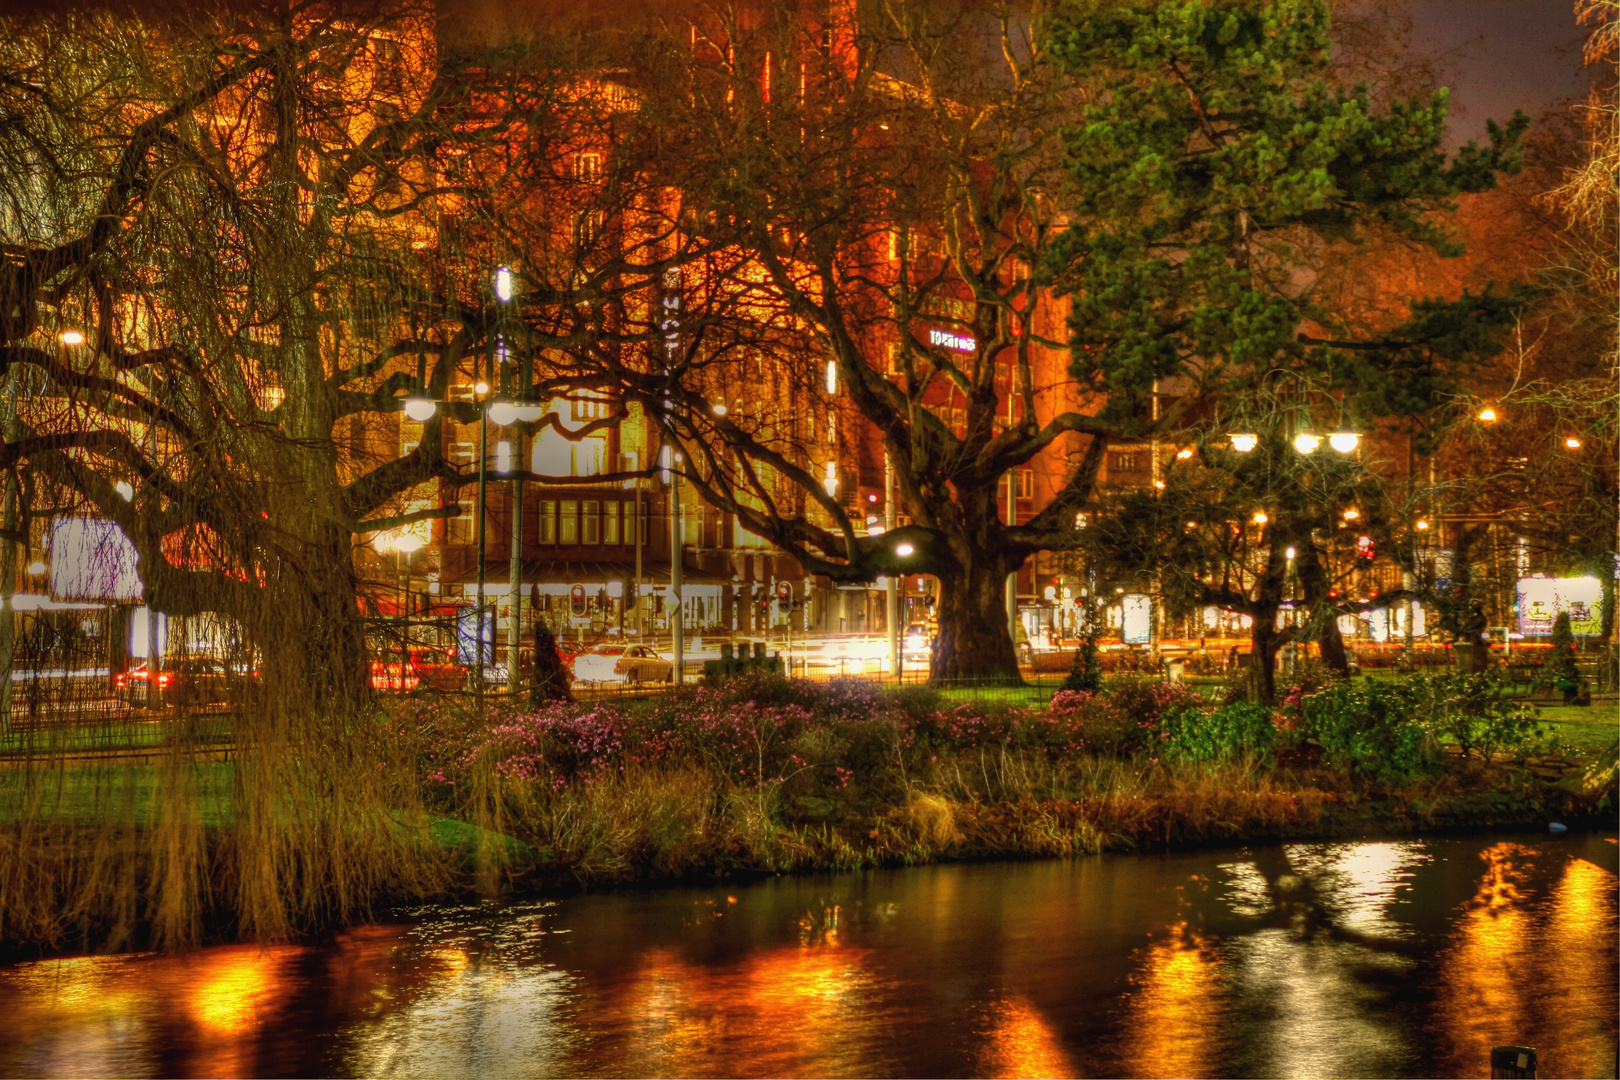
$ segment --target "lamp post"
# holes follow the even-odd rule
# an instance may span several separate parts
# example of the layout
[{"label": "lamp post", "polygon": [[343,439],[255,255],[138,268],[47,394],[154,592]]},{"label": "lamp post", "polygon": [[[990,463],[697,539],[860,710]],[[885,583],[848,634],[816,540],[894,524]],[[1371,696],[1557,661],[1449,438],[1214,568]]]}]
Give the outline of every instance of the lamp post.
[{"label": "lamp post", "polygon": [[[901,670],[901,645],[898,606],[898,575],[892,573],[887,579],[885,591],[886,618],[890,671],[900,682]],[[891,458],[885,453],[885,530],[891,533],[895,526],[894,500],[895,496],[894,472]]]},{"label": "lamp post", "polygon": [[[670,487],[671,625],[673,657],[673,676],[677,686],[684,684],[684,640],[682,587],[683,565],[682,509],[680,500],[678,471],[669,468]],[[672,455],[675,464],[682,460],[666,445],[664,451],[667,460]]]}]

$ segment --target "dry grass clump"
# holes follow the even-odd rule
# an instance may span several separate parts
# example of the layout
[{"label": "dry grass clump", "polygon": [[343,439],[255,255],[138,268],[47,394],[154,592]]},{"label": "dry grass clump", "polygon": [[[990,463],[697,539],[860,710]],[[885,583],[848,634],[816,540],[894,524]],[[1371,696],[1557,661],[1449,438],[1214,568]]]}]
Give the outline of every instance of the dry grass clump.
[{"label": "dry grass clump", "polygon": [[188,739],[182,723],[141,761],[84,765],[66,748],[50,749],[0,772],[0,947],[12,952],[72,949],[83,951],[186,947],[212,937],[282,940],[365,919],[379,902],[440,894],[452,884],[451,864],[442,848],[427,839],[428,816],[413,758],[379,712],[340,720],[312,717],[271,730],[247,722],[230,757],[205,752]]}]

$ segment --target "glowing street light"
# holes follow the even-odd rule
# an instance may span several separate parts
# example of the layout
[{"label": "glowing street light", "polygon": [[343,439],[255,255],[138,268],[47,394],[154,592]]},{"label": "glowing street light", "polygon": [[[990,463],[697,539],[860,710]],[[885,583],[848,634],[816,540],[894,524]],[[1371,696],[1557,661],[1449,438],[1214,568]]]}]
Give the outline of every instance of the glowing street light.
[{"label": "glowing street light", "polygon": [[539,420],[545,409],[539,402],[517,402],[514,407],[516,419],[523,422],[530,423]]},{"label": "glowing street light", "polygon": [[83,333],[77,330],[66,330],[60,333],[59,338],[62,344],[70,346],[82,345],[85,339]]},{"label": "glowing street light", "polygon": [[909,543],[901,543],[895,549],[896,555],[903,558],[911,556],[915,550],[914,546]]},{"label": "glowing street light", "polygon": [[507,426],[518,420],[518,408],[512,401],[502,398],[492,403],[488,410],[488,416],[491,422],[499,426]]},{"label": "glowing street light", "polygon": [[1262,511],[1254,513],[1252,520],[1255,524],[1264,525],[1269,521],[1268,515]]},{"label": "glowing street light", "polygon": [[1293,444],[1296,450],[1303,455],[1308,455],[1314,453],[1321,443],[1321,438],[1309,433],[1302,432],[1295,437]]},{"label": "glowing street light", "polygon": [[1581,439],[1573,436],[1565,438],[1564,443],[1567,448],[1573,450],[1579,449],[1582,445]]},{"label": "glowing street light", "polygon": [[1247,453],[1253,451],[1258,444],[1258,435],[1247,432],[1229,433],[1232,450],[1241,453]]},{"label": "glowing street light", "polygon": [[513,295],[513,282],[511,272],[507,266],[501,266],[495,271],[494,280],[494,291],[497,298],[503,302],[510,302]]},{"label": "glowing street light", "polygon": [[1359,519],[1360,515],[1358,510],[1354,508],[1351,508],[1344,511],[1342,515],[1343,518],[1348,521],[1353,521]]},{"label": "glowing street light", "polygon": [[436,414],[437,404],[421,390],[417,390],[404,400],[403,410],[406,416],[414,421],[425,422],[430,419]]},{"label": "glowing street light", "polygon": [[1429,529],[1429,523],[1425,520],[1420,520],[1415,523],[1415,528],[1419,531],[1425,531]]},{"label": "glowing street light", "polygon": [[1351,453],[1356,449],[1359,443],[1359,433],[1348,431],[1336,431],[1329,434],[1328,438],[1329,444],[1334,451],[1343,454]]},{"label": "glowing street light", "polygon": [[1480,421],[1488,423],[1496,421],[1498,417],[1494,408],[1487,406],[1478,413],[1477,417]]}]

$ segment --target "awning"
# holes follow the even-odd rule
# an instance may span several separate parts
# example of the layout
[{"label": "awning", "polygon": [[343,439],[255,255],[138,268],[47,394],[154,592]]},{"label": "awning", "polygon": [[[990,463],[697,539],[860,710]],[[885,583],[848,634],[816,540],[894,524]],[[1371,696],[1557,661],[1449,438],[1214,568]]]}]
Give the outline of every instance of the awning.
[{"label": "awning", "polygon": [[[527,559],[523,562],[521,581],[524,586],[535,584],[568,585],[577,583],[604,585],[611,582],[631,582],[635,576],[634,560],[597,560],[565,558]],[[734,585],[733,576],[717,574],[683,561],[683,585]],[[666,586],[670,584],[670,561],[643,559],[641,579],[646,586]],[[510,563],[503,561],[486,564],[485,586],[496,586],[510,580]],[[477,579],[476,567],[454,579],[455,584],[475,584]]]}]

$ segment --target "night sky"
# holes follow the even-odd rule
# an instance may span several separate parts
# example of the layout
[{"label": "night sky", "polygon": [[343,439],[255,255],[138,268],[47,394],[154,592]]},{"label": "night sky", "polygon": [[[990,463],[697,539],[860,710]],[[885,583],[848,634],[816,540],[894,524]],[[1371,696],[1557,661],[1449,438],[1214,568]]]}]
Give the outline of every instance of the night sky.
[{"label": "night sky", "polygon": [[1451,142],[1455,145],[1473,139],[1484,142],[1486,118],[1504,121],[1520,108],[1534,119],[1566,98],[1584,98],[1591,76],[1582,64],[1581,49],[1586,30],[1576,22],[1572,0],[1407,0],[1414,21],[1413,48],[1441,59],[1445,82],[1452,90]]}]

